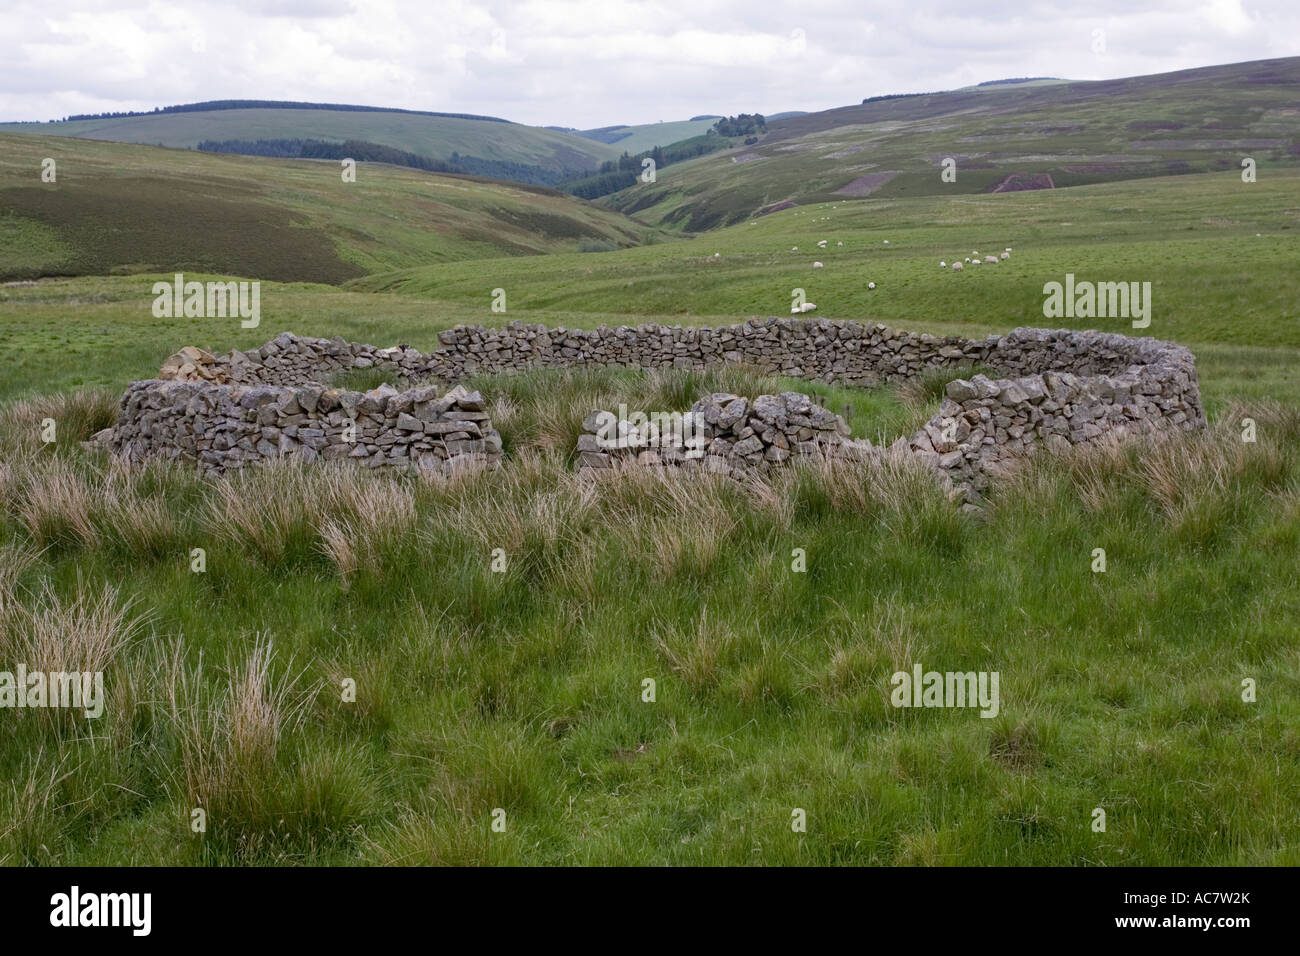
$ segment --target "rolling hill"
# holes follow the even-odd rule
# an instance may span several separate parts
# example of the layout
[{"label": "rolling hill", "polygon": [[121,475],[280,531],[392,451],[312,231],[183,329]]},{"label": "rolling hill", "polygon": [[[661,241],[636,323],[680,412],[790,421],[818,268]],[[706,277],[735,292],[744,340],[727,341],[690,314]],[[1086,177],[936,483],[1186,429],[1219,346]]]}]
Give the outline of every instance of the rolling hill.
[{"label": "rolling hill", "polygon": [[[199,271],[277,280],[335,283],[374,272],[437,262],[576,250],[581,239],[596,240],[608,247],[636,245],[656,233],[620,214],[549,189],[372,164],[359,164],[356,183],[343,183],[338,162],[240,157],[61,137],[0,133],[0,279],[24,279],[44,276]],[[41,182],[42,160],[56,160],[56,182]]]},{"label": "rolling hill", "polygon": [[[720,325],[789,311],[793,289],[802,288],[820,316],[865,318],[902,328],[941,328],[979,335],[995,327],[1044,325],[1043,284],[1072,272],[1081,277],[1152,280],[1155,309],[1149,334],[1186,343],[1227,343],[1300,349],[1300,272],[1300,169],[1288,169],[1246,186],[1233,171],[1106,183],[1065,190],[835,202],[785,210],[691,239],[595,255],[494,261],[495,284],[510,289],[513,310],[564,311],[564,325],[581,324],[573,314],[667,316],[674,322]],[[486,310],[481,269],[472,263],[445,263],[368,276],[346,284],[344,289],[436,299],[441,307]],[[939,262],[1014,248],[1007,262],[954,274]],[[1127,320],[1091,320],[1085,326],[1134,335]]]},{"label": "rolling hill", "polygon": [[309,139],[333,141],[358,140],[380,144],[434,159],[449,160],[453,153],[485,160],[534,166],[558,176],[597,168],[606,159],[616,158],[622,150],[569,133],[486,118],[473,119],[456,116],[400,111],[286,107],[235,108],[152,113],[140,115],[41,123],[0,123],[0,132],[31,133],[193,149],[203,141]]},{"label": "rolling hill", "polygon": [[[645,221],[691,232],[745,220],[783,206],[874,196],[884,198],[1053,188],[1193,172],[1239,169],[1243,156],[1253,157],[1262,169],[1300,165],[1300,58],[1287,58],[1096,82],[1002,84],[943,93],[898,96],[769,122],[769,133],[757,144],[712,155],[667,169],[654,184],[638,184],[601,201]],[[941,162],[951,156],[956,162],[956,182],[941,181]]]},{"label": "rolling hill", "polygon": [[652,149],[656,146],[664,146],[707,133],[720,117],[713,116],[701,119],[638,125],[617,126],[581,131],[577,135],[609,145],[620,153],[625,151],[631,155]]}]

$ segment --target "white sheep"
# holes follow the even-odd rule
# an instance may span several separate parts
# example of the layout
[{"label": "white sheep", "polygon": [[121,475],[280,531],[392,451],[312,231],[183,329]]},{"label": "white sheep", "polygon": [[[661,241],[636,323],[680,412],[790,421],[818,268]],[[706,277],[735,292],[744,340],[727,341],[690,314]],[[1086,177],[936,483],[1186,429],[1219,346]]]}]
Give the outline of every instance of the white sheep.
[{"label": "white sheep", "polygon": [[887,245],[890,244],[890,241],[886,239],[887,240],[883,240],[883,244]]},{"label": "white sheep", "polygon": [[825,248],[827,244],[827,240],[822,240],[817,243],[818,248]]},{"label": "white sheep", "polygon": [[983,260],[985,263],[996,264],[998,263],[998,259],[996,257],[989,255],[991,256],[985,256]]},{"label": "white sheep", "polygon": [[947,264],[946,261],[941,261],[939,265],[940,265],[940,268],[946,268]]},{"label": "white sheep", "polygon": [[954,261],[952,265],[953,271],[961,271],[963,268],[963,263]]},{"label": "white sheep", "polygon": [[1000,260],[1008,260],[1010,257],[1010,253],[1004,251],[1000,256]]},{"label": "white sheep", "polygon": [[965,257],[965,263],[969,264],[971,261],[970,257]]},{"label": "white sheep", "polygon": [[792,247],[791,251],[798,251],[798,247],[797,246],[793,246],[795,247]]},{"label": "white sheep", "polygon": [[1011,247],[1005,247],[1005,252],[1009,253],[1013,251]]},{"label": "white sheep", "polygon": [[874,290],[876,286],[874,282],[874,281],[868,283],[868,289]]},{"label": "white sheep", "polygon": [[972,258],[969,263],[974,266],[977,266],[981,264],[981,260],[977,258]]},{"label": "white sheep", "polygon": [[815,303],[809,302],[804,302],[799,310],[799,311],[803,312],[807,312],[814,311],[817,307]]},{"label": "white sheep", "polygon": [[823,268],[823,263],[819,261],[814,261],[813,266],[811,266],[815,269]]},{"label": "white sheep", "polygon": [[842,247],[843,246],[843,242],[838,240],[837,245],[838,246]]}]

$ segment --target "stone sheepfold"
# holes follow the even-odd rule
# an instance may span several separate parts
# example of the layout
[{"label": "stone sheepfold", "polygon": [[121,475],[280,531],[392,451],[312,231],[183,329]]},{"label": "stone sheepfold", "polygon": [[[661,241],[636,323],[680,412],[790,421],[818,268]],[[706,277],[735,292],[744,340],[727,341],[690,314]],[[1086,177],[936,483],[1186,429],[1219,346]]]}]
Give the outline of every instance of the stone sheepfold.
[{"label": "stone sheepfold", "polygon": [[445,475],[464,467],[479,467],[500,461],[501,436],[492,428],[482,395],[458,386],[442,396],[436,387],[427,386],[400,392],[388,385],[363,393],[309,383],[297,386],[209,384],[205,381],[154,380],[132,383],[122,399],[118,423],[108,440],[113,450],[136,461],[152,456],[193,459],[208,470],[219,472],[279,458],[294,458],[306,461],[347,459],[369,467],[393,467]]},{"label": "stone sheepfold", "polygon": [[761,395],[753,399],[718,392],[696,402],[671,431],[655,420],[638,425],[619,420],[613,412],[597,410],[585,419],[578,444],[579,468],[596,470],[633,466],[679,466],[744,478],[784,465],[793,459],[866,458],[874,451],[869,441],[852,441],[847,421],[817,404],[811,396],[794,391],[775,395]]},{"label": "stone sheepfold", "polygon": [[[1056,449],[1125,435],[1197,429],[1205,424],[1193,354],[1178,344],[1101,332],[1023,328],[982,339],[916,334],[848,320],[771,317],[719,328],[646,325],[573,330],[515,323],[499,328],[460,326],[438,333],[439,349],[426,354],[402,345],[388,348],[283,333],[258,349],[217,355],[189,347],[168,359],[156,380],[131,384],[110,444],[136,458],[154,454],[193,458],[216,470],[283,456],[362,459],[368,464],[401,464],[440,469],[472,460],[499,460],[501,439],[491,428],[481,397],[454,391],[438,398],[431,385],[401,393],[390,388],[364,394],[329,388],[322,383],[342,370],[380,366],[418,382],[457,383],[469,375],[529,369],[598,366],[699,370],[740,362],[770,373],[864,388],[906,382],[936,369],[982,364],[1003,377],[952,381],[939,412],[918,433],[891,446],[918,456],[969,498],[976,498],[1013,462],[1041,446]],[[722,417],[708,426],[709,448],[698,458],[722,458],[728,468],[777,464],[809,454],[861,456],[870,443],[848,441],[847,432],[804,424],[813,402],[798,392],[776,396],[710,396],[690,411]],[[357,425],[357,442],[347,441],[349,420]],[[583,447],[582,454],[608,454],[607,450]],[[662,463],[678,463],[674,456],[658,455]]]}]

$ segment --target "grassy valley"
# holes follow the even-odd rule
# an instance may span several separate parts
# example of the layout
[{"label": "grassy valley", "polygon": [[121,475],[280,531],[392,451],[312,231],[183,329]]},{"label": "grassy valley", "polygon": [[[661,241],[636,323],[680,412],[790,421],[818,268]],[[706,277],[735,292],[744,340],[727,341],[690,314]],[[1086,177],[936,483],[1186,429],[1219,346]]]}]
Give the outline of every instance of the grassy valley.
[{"label": "grassy valley", "polygon": [[[1300,170],[1292,168],[1296,60],[1095,84],[1026,84],[896,100],[779,120],[756,147],[676,165],[602,206],[540,188],[362,164],[355,184],[342,184],[337,163],[234,157],[86,139],[0,132],[0,520],[0,670],[55,660],[106,674],[104,718],[36,709],[0,710],[0,865],[72,865],[1300,865]],[[876,461],[788,468],[747,486],[717,476],[639,473],[604,481],[577,474],[576,441],[592,408],[686,409],[700,394],[811,391],[873,441],[906,435],[937,410],[943,381],[868,390],[773,377],[741,365],[713,371],[590,369],[473,377],[504,443],[504,466],[486,475],[435,481],[333,465],[277,465],[213,479],[182,463],[129,467],[86,440],[115,421],[122,391],[182,346],[252,349],[283,331],[430,350],[451,325],[525,322],[573,328],[648,322],[715,326],[788,313],[796,287],[826,316],[971,337],[1027,325],[1085,327],[1172,340],[1193,349],[1210,427],[1179,439],[1040,455],[997,484],[981,512],[962,511],[923,470]],[[261,320],[153,316],[151,285],[182,268],[194,278],[261,279]],[[1043,284],[1078,278],[1152,283],[1152,324],[1043,318]],[[891,707],[891,674],[913,667],[1001,673],[1001,711]],[[988,193],[997,176],[1106,164],[1120,171],[1064,174],[1056,189]],[[968,163],[944,193],[934,158],[964,148]],[[1234,149],[1260,140],[1258,182],[1242,183]],[[858,177],[896,168],[900,174],[861,196],[834,193]],[[1010,259],[956,273],[938,265],[1009,248]],[[57,159],[57,184],[39,181],[45,156]],[[206,833],[191,830],[195,807],[207,811]]]},{"label": "grassy valley", "polygon": [[605,144],[566,133],[509,122],[418,113],[262,107],[226,109],[40,123],[0,123],[0,133],[30,133],[192,149],[205,140],[320,139],[333,141],[356,140],[376,143],[435,159],[447,160],[454,154],[532,165],[555,172],[593,169],[622,152]]},{"label": "grassy valley", "polygon": [[[1063,187],[1194,172],[1237,170],[1246,155],[1270,169],[1300,166],[1300,102],[1295,88],[1300,79],[1300,57],[1109,81],[991,86],[952,92],[892,98],[775,121],[758,144],[676,165],[653,184],[638,184],[603,201],[646,221],[692,232],[747,220],[787,203],[805,204],[860,197],[901,198]],[[956,181],[943,182],[941,163],[948,157],[956,160]]]},{"label": "grassy valley", "polygon": [[[359,164],[356,182],[344,183],[339,162],[238,157],[59,137],[0,134],[0,279],[24,279],[39,276],[184,271],[221,273],[278,280],[336,283],[376,271],[444,261],[538,254],[577,247],[584,238],[613,248],[651,240],[657,231],[618,214],[549,189],[372,164]],[[47,157],[56,161],[56,183],[41,182],[42,161]]]}]

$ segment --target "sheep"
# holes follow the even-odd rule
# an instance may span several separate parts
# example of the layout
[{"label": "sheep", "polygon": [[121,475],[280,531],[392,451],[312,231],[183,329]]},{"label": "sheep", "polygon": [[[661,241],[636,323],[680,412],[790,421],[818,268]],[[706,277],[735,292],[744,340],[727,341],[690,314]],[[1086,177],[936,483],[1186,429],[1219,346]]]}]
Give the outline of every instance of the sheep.
[{"label": "sheep", "polygon": [[873,281],[868,283],[868,289],[874,290],[876,286],[876,285]]},{"label": "sheep", "polygon": [[963,263],[955,261],[952,265],[953,271],[961,271],[963,268]]},{"label": "sheep", "polygon": [[817,243],[818,248],[825,248],[827,245],[827,240],[822,240]]},{"label": "sheep", "polygon": [[1006,253],[1009,253],[1013,251],[1011,247],[1006,247],[1005,250]]},{"label": "sheep", "polygon": [[883,240],[883,244],[887,245],[890,244],[890,241],[886,239],[887,240]]},{"label": "sheep", "polygon": [[843,242],[838,240],[837,245],[838,246],[842,247],[843,246]]},{"label": "sheep", "polygon": [[823,263],[819,261],[814,261],[813,266],[811,266],[815,269],[823,268]]},{"label": "sheep", "polygon": [[969,264],[971,261],[970,257],[966,257],[964,261],[965,261],[965,263]]},{"label": "sheep", "polygon": [[998,260],[996,257],[989,255],[991,256],[985,256],[983,260],[985,263],[994,264],[998,264]]},{"label": "sheep", "polygon": [[815,303],[809,302],[804,302],[800,308],[796,309],[796,311],[803,312],[808,312],[816,310],[817,307]]},{"label": "sheep", "polygon": [[977,266],[981,264],[981,260],[977,258],[970,259],[970,265]]},{"label": "sheep", "polygon": [[946,261],[941,261],[939,265],[940,265],[940,268],[946,268],[947,264]]},{"label": "sheep", "polygon": [[1004,251],[1000,256],[1000,260],[1008,260],[1010,257],[1010,253]]},{"label": "sheep", "polygon": [[793,246],[795,247],[792,247],[791,251],[798,251],[798,247],[797,246]]}]

